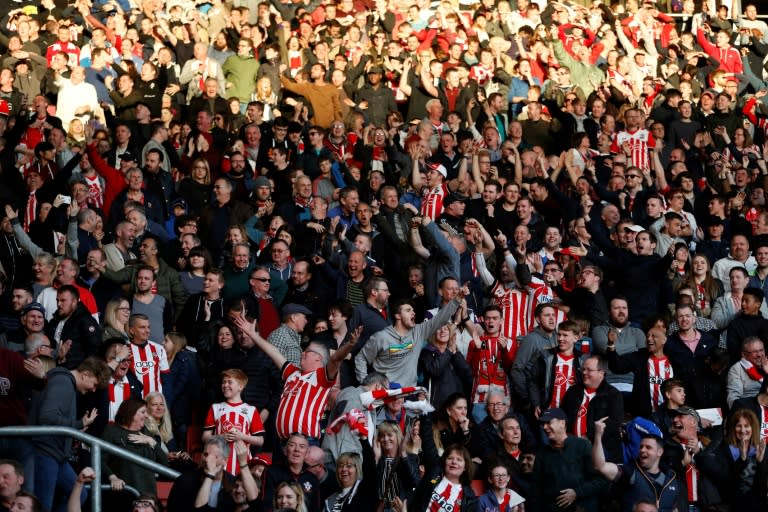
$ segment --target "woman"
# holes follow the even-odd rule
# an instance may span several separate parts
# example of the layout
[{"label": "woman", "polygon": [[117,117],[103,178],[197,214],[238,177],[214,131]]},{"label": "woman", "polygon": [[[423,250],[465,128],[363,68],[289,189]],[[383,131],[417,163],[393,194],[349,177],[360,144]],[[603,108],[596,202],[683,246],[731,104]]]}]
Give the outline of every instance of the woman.
[{"label": "woman", "polygon": [[274,118],[274,111],[279,102],[279,98],[276,92],[272,88],[272,83],[269,76],[263,76],[257,80],[255,96],[256,96],[255,101],[260,101],[264,104],[263,121],[272,121]]},{"label": "woman", "polygon": [[678,290],[682,284],[689,281],[691,277],[691,270],[692,262],[690,256],[690,252],[686,243],[679,242],[674,245],[673,256],[673,260],[667,273],[667,277],[671,282],[673,290]]},{"label": "woman", "polygon": [[709,318],[713,304],[723,293],[723,286],[721,282],[712,276],[710,261],[706,256],[700,255],[695,255],[692,261],[692,274],[689,283],[697,292],[696,306],[701,312],[702,316]]},{"label": "woman", "polygon": [[[478,506],[477,499],[470,485],[473,472],[473,463],[467,450],[461,445],[454,444],[447,446],[442,456],[439,456],[437,447],[430,436],[425,436],[423,445],[424,451],[423,461],[425,468],[425,474],[417,486],[412,498],[408,503],[408,510],[422,511],[429,510],[438,505],[438,498],[442,503],[443,510],[449,509],[460,510],[464,512],[476,512],[480,510]],[[432,427],[431,420],[428,415],[422,417],[422,424],[425,430],[429,431]]]},{"label": "woman", "polygon": [[276,488],[273,507],[276,509],[287,509],[294,510],[297,512],[307,512],[307,508],[304,499],[304,493],[300,484],[293,482],[282,482]]},{"label": "woman", "polygon": [[159,438],[161,443],[161,448],[168,454],[173,450],[177,449],[175,441],[173,437],[173,432],[170,413],[167,407],[164,395],[159,392],[151,392],[145,398],[147,410],[147,417],[145,423],[148,432],[152,435]]},{"label": "woman", "polygon": [[202,292],[204,279],[206,274],[212,266],[210,254],[203,246],[198,246],[191,249],[187,258],[187,269],[179,272],[179,276],[183,286],[187,294],[191,295]]},{"label": "woman", "polygon": [[516,76],[513,76],[508,96],[510,108],[515,117],[521,113],[524,105],[528,99],[528,91],[531,86],[541,86],[542,84],[538,78],[534,76],[530,61],[527,59],[521,59],[517,65],[517,71]]},{"label": "woman", "polygon": [[[114,445],[146,458],[164,465],[168,465],[168,459],[166,454],[162,449],[160,440],[150,435],[146,428],[145,423],[148,415],[146,405],[142,399],[130,398],[121,404],[115,417],[115,423],[107,426],[101,438]],[[109,481],[113,490],[121,491],[126,484],[135,488],[141,493],[150,495],[156,493],[156,481],[154,472],[140,467],[132,463],[109,454],[105,454],[102,465],[103,474]]]},{"label": "woman", "polygon": [[768,505],[766,498],[766,471],[767,467],[765,456],[766,443],[760,439],[760,425],[753,411],[746,409],[739,409],[728,420],[724,442],[716,449],[706,451],[696,458],[696,466],[718,487],[723,503],[732,505],[744,510],[765,510]]},{"label": "woman", "polygon": [[200,384],[200,375],[197,362],[197,354],[187,349],[187,341],[183,334],[172,332],[165,336],[164,344],[170,369],[164,388],[164,392],[170,405],[170,414],[173,419],[173,431],[180,446],[186,446],[186,433],[191,422],[193,408],[201,393]]},{"label": "woman", "polygon": [[487,489],[484,495],[479,498],[478,502],[480,510],[492,510],[502,512],[520,512],[524,509],[518,504],[523,501],[522,497],[509,488],[510,477],[509,470],[504,464],[497,464],[489,469],[487,480]]},{"label": "woman", "polygon": [[82,121],[78,118],[74,118],[69,124],[67,132],[67,144],[71,147],[76,146],[83,148],[86,142],[85,131]]},{"label": "woman", "polygon": [[33,267],[34,281],[32,285],[35,298],[46,288],[50,287],[52,285],[57,265],[56,259],[49,253],[44,252],[37,255],[34,259]]},{"label": "woman", "polygon": [[730,163],[738,162],[741,165],[745,156],[754,162],[750,167],[755,167],[754,161],[762,157],[762,153],[758,145],[754,144],[749,132],[742,127],[739,127],[734,130],[732,142],[726,130],[723,130],[722,136],[726,146],[723,150],[723,158]]},{"label": "woman", "polygon": [[119,338],[129,342],[129,336],[127,333],[128,321],[130,317],[131,311],[130,305],[127,299],[122,297],[114,298],[108,302],[104,312],[102,331],[102,339],[107,340],[111,338]]},{"label": "woman", "polygon": [[189,213],[199,215],[210,201],[213,188],[211,184],[211,175],[209,163],[205,159],[199,158],[193,161],[191,166],[190,175],[186,177],[179,183],[178,190],[179,195],[186,200],[189,209]]},{"label": "woman", "polygon": [[231,327],[223,323],[219,322],[211,326],[211,338],[206,349],[210,351],[210,360],[206,373],[206,402],[209,404],[222,401],[220,376],[222,371],[232,368],[239,368],[244,355],[236,346],[234,333]]},{"label": "woman", "polygon": [[343,453],[336,459],[336,477],[341,490],[335,493],[326,499],[324,505],[324,512],[354,512],[364,510],[370,506],[372,496],[376,494],[376,466],[374,452],[366,437],[361,437],[362,457],[358,454],[350,452]]},{"label": "woman", "polygon": [[594,168],[593,154],[590,148],[591,144],[588,135],[584,132],[578,132],[573,135],[571,147],[566,153],[565,164],[566,170],[568,170],[571,176],[580,176],[584,173],[585,169]]},{"label": "woman", "polygon": [[419,479],[419,460],[415,454],[403,455],[403,435],[398,425],[391,422],[385,422],[378,426],[374,446],[374,455],[376,460],[378,489],[376,495],[379,501],[383,502],[385,510],[398,500],[406,499]]},{"label": "woman", "polygon": [[443,450],[450,445],[457,444],[464,446],[469,445],[471,434],[470,435],[472,425],[468,415],[468,402],[464,393],[454,393],[446,398],[441,409],[436,412],[436,422],[433,434],[438,451],[438,453],[442,455]]},{"label": "woman", "polygon": [[429,399],[433,406],[440,409],[448,396],[457,393],[467,394],[471,392],[472,384],[472,371],[465,357],[457,348],[456,339],[457,334],[455,326],[450,323],[438,329],[433,335],[419,356],[419,369],[430,394]]}]

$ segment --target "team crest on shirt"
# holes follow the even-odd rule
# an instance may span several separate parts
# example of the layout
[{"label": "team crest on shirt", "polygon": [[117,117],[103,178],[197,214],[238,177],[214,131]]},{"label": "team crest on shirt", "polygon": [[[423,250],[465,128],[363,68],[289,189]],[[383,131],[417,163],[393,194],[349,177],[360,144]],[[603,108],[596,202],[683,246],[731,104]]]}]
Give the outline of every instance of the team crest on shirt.
[{"label": "team crest on shirt", "polygon": [[303,485],[304,491],[307,493],[311,492],[313,488],[312,484],[309,482],[304,482]]},{"label": "team crest on shirt", "polygon": [[[555,380],[554,382],[555,386],[573,385],[575,382],[575,376],[571,375],[570,377],[566,379],[565,376],[558,372],[555,376]],[[579,414],[581,417],[582,413],[580,409]]]},{"label": "team crest on shirt", "polygon": [[587,412],[587,407],[583,404],[579,407],[578,412],[578,417],[582,417],[586,416]]},{"label": "team crest on shirt", "polygon": [[153,361],[136,361],[134,366],[136,375],[141,376],[149,374],[156,363]]}]

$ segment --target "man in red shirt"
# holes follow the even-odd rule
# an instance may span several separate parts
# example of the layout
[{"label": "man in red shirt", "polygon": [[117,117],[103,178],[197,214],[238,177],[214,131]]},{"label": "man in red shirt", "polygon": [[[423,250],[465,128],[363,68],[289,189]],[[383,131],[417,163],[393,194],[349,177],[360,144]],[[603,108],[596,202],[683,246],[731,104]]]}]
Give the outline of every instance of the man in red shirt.
[{"label": "man in red shirt", "polygon": [[341,363],[354,347],[362,330],[361,326],[351,333],[345,342],[330,357],[326,348],[318,343],[310,343],[302,353],[299,368],[286,360],[280,351],[259,335],[256,322],[250,323],[241,316],[237,316],[234,321],[237,328],[250,337],[263,352],[268,355],[280,370],[284,383],[284,388],[277,411],[276,424],[278,436],[282,439],[287,439],[293,433],[300,433],[310,438],[319,439],[321,435],[320,421],[327,404],[331,389],[335,384],[337,374]]}]

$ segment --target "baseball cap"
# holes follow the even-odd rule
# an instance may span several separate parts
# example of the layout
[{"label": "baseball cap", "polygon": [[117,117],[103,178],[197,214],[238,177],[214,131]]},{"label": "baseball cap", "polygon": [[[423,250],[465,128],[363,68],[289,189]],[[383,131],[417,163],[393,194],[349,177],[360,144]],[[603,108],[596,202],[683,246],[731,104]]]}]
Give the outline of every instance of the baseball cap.
[{"label": "baseball cap", "polygon": [[256,455],[249,461],[248,466],[253,467],[259,464],[266,466],[270,466],[272,463],[272,459],[271,454],[261,453]]},{"label": "baseball cap", "polygon": [[38,311],[44,316],[46,312],[44,306],[38,302],[33,302],[26,305],[22,310],[21,314],[24,315],[31,311]]},{"label": "baseball cap", "polygon": [[120,160],[125,161],[131,161],[135,162],[137,161],[136,157],[131,153],[129,152],[125,152],[120,155],[119,156]]},{"label": "baseball cap", "polygon": [[646,229],[641,226],[637,225],[631,225],[627,226],[623,227],[624,230],[628,230],[633,232],[638,233],[645,230]]},{"label": "baseball cap", "polygon": [[555,419],[567,421],[567,417],[565,413],[562,409],[558,408],[551,408],[544,411],[539,418],[539,423],[547,423]]},{"label": "baseball cap", "polygon": [[467,197],[461,194],[455,193],[451,193],[447,195],[443,202],[444,206],[448,206],[453,203],[458,202],[466,203],[468,199]]}]

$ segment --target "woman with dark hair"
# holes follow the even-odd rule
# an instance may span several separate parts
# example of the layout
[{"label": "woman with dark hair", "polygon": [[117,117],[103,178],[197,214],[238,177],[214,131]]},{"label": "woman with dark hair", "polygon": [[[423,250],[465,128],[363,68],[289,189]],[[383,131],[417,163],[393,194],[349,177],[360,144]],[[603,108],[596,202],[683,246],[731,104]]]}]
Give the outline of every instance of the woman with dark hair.
[{"label": "woman with dark hair", "polygon": [[221,374],[224,370],[241,367],[241,362],[244,357],[236,342],[236,334],[233,328],[224,322],[216,322],[210,326],[208,346],[203,350],[210,353],[209,362],[207,366],[204,391],[207,405],[224,400],[221,392]]},{"label": "woman with dark hair", "polygon": [[[446,397],[441,408],[435,414],[436,422],[434,430],[435,443],[437,444],[438,450],[442,450],[451,445],[456,444],[463,446],[468,446],[470,441],[471,436],[470,431],[472,424],[468,414],[468,401],[463,393],[457,392]],[[428,437],[430,431],[425,429],[425,437]]]},{"label": "woman with dark hair", "polygon": [[189,172],[190,174],[181,181],[178,186],[178,194],[186,200],[189,210],[191,214],[199,215],[211,199],[213,189],[211,172],[209,162],[201,157],[193,161]]},{"label": "woman with dark hair", "polygon": [[766,471],[768,464],[765,458],[766,441],[761,440],[760,424],[756,415],[749,409],[740,409],[733,413],[727,423],[725,437],[719,447],[708,450],[696,457],[696,466],[718,487],[723,503],[735,505],[744,510],[765,510],[768,505],[766,498]]},{"label": "woman with dark hair", "polygon": [[188,295],[192,295],[203,291],[203,282],[206,274],[213,265],[209,251],[204,247],[199,246],[191,248],[187,259],[187,268],[179,272],[179,276],[183,286]]},{"label": "woman with dark hair", "polygon": [[[121,404],[116,414],[114,424],[108,425],[104,431],[102,439],[118,447],[123,448],[135,454],[164,465],[168,464],[167,455],[163,450],[159,439],[150,435],[145,425],[148,414],[146,404],[143,400],[136,398],[130,398]],[[125,485],[133,486],[141,493],[153,495],[156,491],[155,473],[133,463],[105,453],[102,465],[103,474],[109,481],[114,491],[121,491]]]},{"label": "woman with dark hair", "polygon": [[[474,465],[467,450],[463,445],[455,444],[448,445],[440,458],[432,436],[426,435],[423,438],[423,456],[422,461],[425,468],[425,473],[415,490],[412,498],[408,503],[408,509],[417,511],[432,510],[433,505],[441,505],[443,510],[460,510],[464,512],[479,512],[478,502],[470,484],[473,477]],[[432,423],[429,416],[422,416],[422,427],[428,433],[432,428]]]}]

